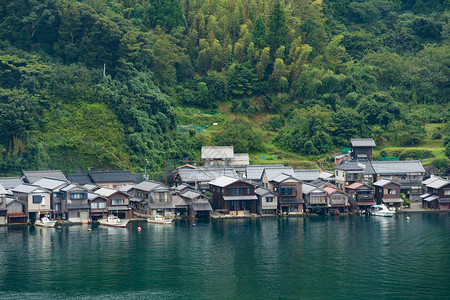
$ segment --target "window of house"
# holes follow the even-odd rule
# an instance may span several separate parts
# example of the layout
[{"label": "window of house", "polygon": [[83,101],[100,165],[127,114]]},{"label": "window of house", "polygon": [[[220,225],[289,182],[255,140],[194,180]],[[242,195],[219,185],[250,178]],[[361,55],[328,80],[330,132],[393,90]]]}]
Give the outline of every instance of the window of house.
[{"label": "window of house", "polygon": [[321,198],[322,197],[318,196],[311,195],[310,198],[310,202],[312,203],[316,203],[321,202]]},{"label": "window of house", "polygon": [[298,205],[291,205],[290,208],[290,212],[298,212],[299,210],[298,209]]},{"label": "window of house", "polygon": [[266,202],[273,202],[274,198],[273,200],[273,197],[266,197]]},{"label": "window of house", "polygon": [[336,171],[336,176],[339,176],[339,171]]},{"label": "window of house", "polygon": [[242,192],[241,188],[230,188],[228,189],[229,195],[241,195],[242,193]]},{"label": "window of house", "polygon": [[32,198],[32,202],[35,203],[41,203],[42,201],[42,197],[39,195],[33,195]]},{"label": "window of house", "polygon": [[124,199],[112,199],[112,205],[123,205],[124,203]]},{"label": "window of house", "polygon": [[251,189],[249,188],[247,188],[247,195],[250,195],[251,191]]},{"label": "window of house", "polygon": [[86,195],[86,193],[71,193],[70,196],[70,200],[81,200],[87,198]]},{"label": "window of house", "polygon": [[61,203],[55,203],[55,210],[61,210]]},{"label": "window of house", "polygon": [[54,198],[60,198],[62,193],[60,192],[54,192],[53,195]]},{"label": "window of house", "polygon": [[444,195],[450,195],[450,189],[445,189],[444,191]]},{"label": "window of house", "polygon": [[280,195],[285,196],[292,196],[296,195],[296,187],[290,186],[284,186],[280,187]]},{"label": "window of house", "polygon": [[388,189],[388,194],[393,195],[395,195],[396,194],[396,190],[394,189]]}]

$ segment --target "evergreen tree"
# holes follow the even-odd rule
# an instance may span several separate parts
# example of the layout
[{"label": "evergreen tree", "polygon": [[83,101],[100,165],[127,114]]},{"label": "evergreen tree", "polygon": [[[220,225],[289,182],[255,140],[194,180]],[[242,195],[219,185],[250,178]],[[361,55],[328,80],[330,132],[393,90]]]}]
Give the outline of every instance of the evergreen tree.
[{"label": "evergreen tree", "polygon": [[158,25],[167,29],[170,30],[173,28],[180,26],[186,26],[186,22],[180,2],[180,0],[152,0],[149,9],[148,14],[151,27],[155,27]]},{"label": "evergreen tree", "polygon": [[252,39],[256,47],[261,48],[263,48],[267,46],[267,39],[265,31],[266,29],[262,19],[259,15],[257,19],[256,19],[254,27],[252,33]]},{"label": "evergreen tree", "polygon": [[274,4],[274,8],[270,17],[269,23],[269,27],[268,42],[272,50],[273,51],[277,50],[280,46],[288,47],[288,28],[286,23],[286,19],[284,11],[282,8],[279,0]]}]

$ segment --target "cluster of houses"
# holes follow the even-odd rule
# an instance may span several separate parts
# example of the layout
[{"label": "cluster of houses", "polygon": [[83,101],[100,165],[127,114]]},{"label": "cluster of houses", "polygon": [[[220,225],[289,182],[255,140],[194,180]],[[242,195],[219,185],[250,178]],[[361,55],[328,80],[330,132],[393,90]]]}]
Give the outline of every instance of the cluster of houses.
[{"label": "cluster of houses", "polygon": [[352,139],[350,153],[336,157],[335,172],[312,170],[294,170],[291,166],[277,165],[250,165],[248,153],[235,153],[232,146],[202,148],[203,166],[184,165],[175,169],[166,184],[149,180],[141,181],[141,176],[127,171],[98,171],[85,174],[74,174],[64,175],[60,170],[24,171],[20,177],[0,177],[0,224],[12,224],[33,222],[47,215],[54,219],[67,220],[74,223],[94,221],[113,213],[122,219],[159,215],[198,218],[247,216],[298,215],[306,213],[335,214],[353,211],[366,211],[371,205],[383,203],[394,208],[402,206],[406,198],[412,201],[422,201],[424,207],[435,209],[450,209],[450,180],[435,176],[424,180],[425,170],[419,161],[373,161],[372,149],[376,146],[372,139]]}]

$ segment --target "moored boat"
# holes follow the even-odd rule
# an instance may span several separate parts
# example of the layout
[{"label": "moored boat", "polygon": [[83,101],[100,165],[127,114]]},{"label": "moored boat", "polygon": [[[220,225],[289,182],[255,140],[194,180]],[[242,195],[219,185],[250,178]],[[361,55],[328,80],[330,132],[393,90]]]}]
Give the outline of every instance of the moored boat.
[{"label": "moored boat", "polygon": [[116,216],[115,215],[111,215],[104,219],[100,219],[99,222],[100,225],[108,226],[113,227],[125,228],[128,222],[128,220],[122,220]]},{"label": "moored boat", "polygon": [[44,217],[39,220],[35,222],[36,227],[37,226],[46,227],[54,227],[57,221],[55,220],[51,220],[47,217]]},{"label": "moored boat", "polygon": [[372,205],[370,208],[370,213],[371,215],[387,217],[392,217],[395,215],[395,211],[391,211],[383,204],[379,205]]},{"label": "moored boat", "polygon": [[148,223],[159,224],[164,224],[168,225],[172,223],[173,219],[165,219],[163,216],[159,215],[155,215],[155,217],[153,218],[149,217],[147,220]]}]

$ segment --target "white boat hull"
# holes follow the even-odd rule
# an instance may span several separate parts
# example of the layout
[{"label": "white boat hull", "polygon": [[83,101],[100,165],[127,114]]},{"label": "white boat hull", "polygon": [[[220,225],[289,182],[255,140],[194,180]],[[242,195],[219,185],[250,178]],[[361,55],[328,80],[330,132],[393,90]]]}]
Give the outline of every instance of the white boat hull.
[{"label": "white boat hull", "polygon": [[47,222],[36,221],[36,226],[46,227],[49,228],[54,227],[57,221],[45,221]]},{"label": "white boat hull", "polygon": [[148,223],[157,224],[169,225],[172,224],[173,219],[167,219],[157,220],[149,218],[147,220]]},{"label": "white boat hull", "polygon": [[109,222],[104,220],[100,220],[99,223],[101,225],[108,226],[112,227],[125,228],[128,222],[128,220],[124,221],[116,222]]}]

